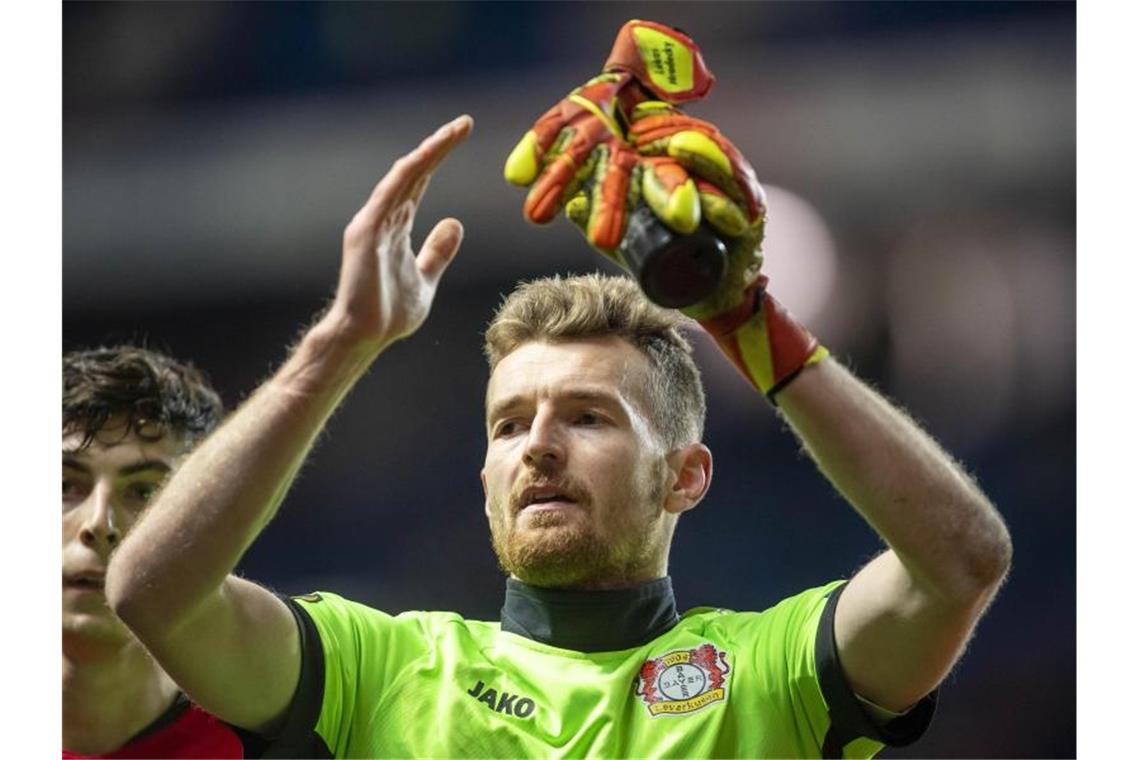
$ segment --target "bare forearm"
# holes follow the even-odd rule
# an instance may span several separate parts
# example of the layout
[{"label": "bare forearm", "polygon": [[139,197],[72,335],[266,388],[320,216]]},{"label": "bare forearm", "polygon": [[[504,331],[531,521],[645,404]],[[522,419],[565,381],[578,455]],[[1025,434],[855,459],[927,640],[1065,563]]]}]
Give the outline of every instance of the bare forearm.
[{"label": "bare forearm", "polygon": [[153,620],[170,627],[188,615],[210,594],[220,592],[224,579],[274,514],[323,425],[346,392],[365,369],[375,352],[347,349],[331,337],[336,332],[323,323],[309,332],[279,371],[257,391],[183,463],[113,559],[107,582],[108,598],[121,616],[137,627]]},{"label": "bare forearm", "polygon": [[[416,148],[396,161],[344,229],[339,284],[329,312],[308,332],[285,365],[184,462],[116,554],[107,576],[107,596],[118,615],[145,641],[161,638],[192,618],[196,610],[214,607],[213,621],[258,617],[226,578],[279,505],[323,425],[350,388],[385,347],[415,332],[427,317],[441,275],[460,248],[463,227],[454,219],[441,220],[426,238],[418,255],[410,247],[410,232],[416,208],[434,169],[470,132],[474,122],[466,115],[439,127]],[[254,624],[251,638],[276,635],[274,625]]]},{"label": "bare forearm", "polygon": [[185,461],[117,551],[107,576],[107,597],[117,613],[179,685],[210,712],[237,726],[270,734],[279,727],[296,689],[301,667],[301,638],[289,607],[260,586],[228,576],[258,533],[272,517],[329,416],[383,348],[414,333],[427,317],[441,276],[459,249],[463,230],[458,220],[444,219],[435,226],[416,255],[410,245],[410,231],[418,203],[436,166],[471,132],[472,122],[466,115],[444,125],[394,163],[344,229],[339,285],[328,313],[306,335],[283,367]]},{"label": "bare forearm", "polygon": [[1008,566],[1011,551],[1008,533],[998,513],[973,482],[938,445],[911,420],[834,361],[828,360],[807,369],[777,397],[784,416],[827,478],[895,551],[915,582],[940,595],[955,598],[968,598],[999,583]]}]

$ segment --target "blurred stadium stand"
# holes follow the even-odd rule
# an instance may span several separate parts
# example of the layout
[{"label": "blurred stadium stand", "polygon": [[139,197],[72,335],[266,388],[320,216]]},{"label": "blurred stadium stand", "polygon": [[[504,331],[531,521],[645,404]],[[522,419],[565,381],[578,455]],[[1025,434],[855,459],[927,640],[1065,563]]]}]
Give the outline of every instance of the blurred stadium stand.
[{"label": "blurred stadium stand", "polygon": [[[752,160],[773,202],[767,256],[775,290],[857,371],[910,410],[974,472],[1008,519],[1017,551],[1012,578],[943,692],[939,718],[919,745],[883,757],[1070,757],[1075,755],[1075,5],[1067,3],[155,3],[64,4],[64,348],[143,338],[199,363],[234,406],[282,359],[295,334],[332,292],[342,227],[392,160],[439,123],[462,111],[475,115],[477,131],[437,174],[420,215],[420,235],[445,213],[463,219],[468,235],[423,331],[382,358],[333,422],[275,522],[247,556],[242,571],[289,593],[327,587],[390,611],[428,607],[495,619],[502,583],[490,550],[477,475],[482,459],[481,405],[485,374],[478,334],[500,296],[521,278],[604,267],[563,221],[538,229],[521,220],[521,192],[502,181],[502,160],[537,115],[599,67],[621,22],[636,16],[680,25],[700,43],[719,84],[692,112],[719,125]],[[825,484],[768,409],[697,336],[710,396],[708,435],[719,474],[707,501],[681,522],[671,566],[680,604],[759,609],[792,592],[849,573],[878,550],[877,539]]]}]

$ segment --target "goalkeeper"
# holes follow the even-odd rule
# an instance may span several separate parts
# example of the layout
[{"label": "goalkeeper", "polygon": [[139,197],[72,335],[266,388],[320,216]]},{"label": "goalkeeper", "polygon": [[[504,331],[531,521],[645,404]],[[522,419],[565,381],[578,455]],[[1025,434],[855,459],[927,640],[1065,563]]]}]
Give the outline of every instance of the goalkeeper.
[{"label": "goalkeeper", "polygon": [[623,27],[602,78],[587,83],[540,120],[508,161],[508,179],[531,186],[525,213],[542,222],[565,206],[595,246],[618,262],[629,210],[643,200],[674,230],[692,229],[704,218],[727,239],[728,267],[719,290],[685,311],[714,335],[728,357],[780,412],[827,477],[889,546],[848,581],[831,581],[757,613],[698,608],[679,614],[668,574],[669,546],[680,514],[698,505],[710,485],[713,455],[702,440],[705,395],[676,311],[654,307],[628,278],[593,275],[523,283],[503,302],[487,331],[486,456],[481,476],[493,546],[508,577],[500,621],[471,621],[443,611],[388,615],[325,591],[289,600],[227,576],[276,511],[316,437],[357,380],[396,341],[411,336],[427,317],[440,277],[461,246],[462,226],[452,218],[437,223],[416,255],[409,244],[412,220],[432,173],[473,127],[469,116],[446,124],[393,166],[346,228],[335,300],[275,374],[183,464],[112,560],[106,588],[115,610],[188,694],[222,719],[275,740],[275,754],[329,757],[757,757],[861,757],[917,739],[931,719],[937,686],[950,670],[1009,568],[1010,540],[999,515],[966,474],[908,418],[848,373],[771,296],[758,266],[765,207],[751,168],[714,127],[680,113],[678,104],[704,95],[712,81],[692,40],[666,27],[637,20]]}]

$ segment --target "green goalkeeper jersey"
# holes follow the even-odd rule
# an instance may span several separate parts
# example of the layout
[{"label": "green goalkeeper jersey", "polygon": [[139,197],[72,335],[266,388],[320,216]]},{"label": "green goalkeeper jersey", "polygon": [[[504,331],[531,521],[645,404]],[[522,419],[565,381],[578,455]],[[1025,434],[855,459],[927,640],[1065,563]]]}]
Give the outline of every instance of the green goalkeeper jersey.
[{"label": "green goalkeeper jersey", "polygon": [[304,654],[301,681],[278,746],[309,756],[350,757],[624,758],[629,757],[871,757],[885,744],[907,744],[923,732],[933,710],[933,696],[899,720],[881,726],[869,719],[845,681],[836,659],[831,620],[841,581],[795,595],[760,613],[699,607],[669,621],[669,629],[641,645],[609,652],[558,647],[507,631],[497,622],[472,621],[448,612],[408,612],[393,616],[326,592],[296,598],[290,603],[300,623]]}]

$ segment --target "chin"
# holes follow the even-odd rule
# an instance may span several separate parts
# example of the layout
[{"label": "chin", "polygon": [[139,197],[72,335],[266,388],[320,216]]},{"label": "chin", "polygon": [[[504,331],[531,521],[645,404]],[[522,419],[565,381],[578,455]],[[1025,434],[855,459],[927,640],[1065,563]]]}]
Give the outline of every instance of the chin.
[{"label": "chin", "polygon": [[543,515],[539,526],[534,519],[526,529],[514,528],[504,542],[495,539],[495,550],[502,569],[526,583],[539,587],[554,588],[574,586],[606,574],[611,562],[611,548],[586,527],[568,523],[559,515]]},{"label": "chin", "polygon": [[548,589],[569,589],[578,588],[593,581],[590,572],[578,566],[556,562],[537,562],[530,565],[515,568],[511,574],[519,580],[530,586]]},{"label": "chin", "polygon": [[68,610],[64,609],[62,617],[62,629],[65,642],[69,637],[107,644],[120,644],[132,640],[128,628],[108,610],[96,612]]}]

